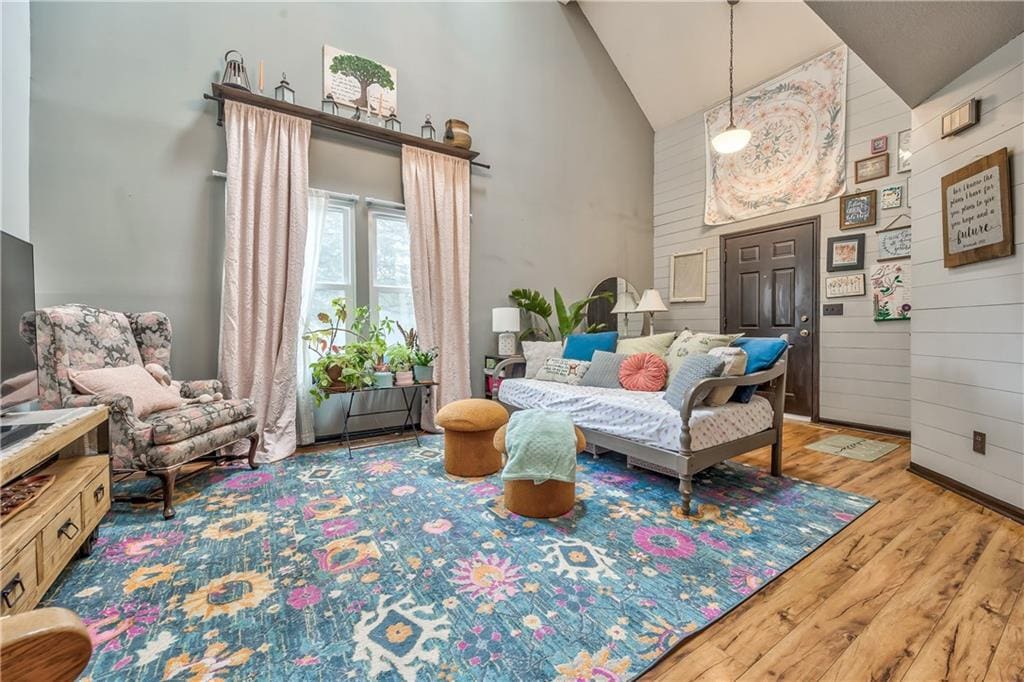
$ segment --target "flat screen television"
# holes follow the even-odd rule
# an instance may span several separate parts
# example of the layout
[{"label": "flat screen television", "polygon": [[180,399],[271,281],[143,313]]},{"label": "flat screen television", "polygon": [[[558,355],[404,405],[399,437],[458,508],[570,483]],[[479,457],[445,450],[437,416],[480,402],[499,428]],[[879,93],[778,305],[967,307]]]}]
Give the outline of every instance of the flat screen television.
[{"label": "flat screen television", "polygon": [[35,309],[34,263],[32,244],[2,231],[0,239],[0,411],[38,398],[38,387],[36,376],[35,348],[28,345],[21,337],[19,330],[20,319],[24,313]]}]

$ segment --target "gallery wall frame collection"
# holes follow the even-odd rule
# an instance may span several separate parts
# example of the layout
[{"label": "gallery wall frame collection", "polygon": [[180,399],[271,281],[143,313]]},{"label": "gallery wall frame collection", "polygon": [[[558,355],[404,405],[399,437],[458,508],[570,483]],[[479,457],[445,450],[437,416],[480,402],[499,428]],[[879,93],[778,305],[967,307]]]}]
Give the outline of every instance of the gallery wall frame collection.
[{"label": "gallery wall frame collection", "polygon": [[848,270],[859,270],[864,268],[865,244],[865,234],[846,235],[827,238],[827,272],[836,272]]},{"label": "gallery wall frame collection", "polygon": [[886,177],[889,175],[889,154],[886,152],[855,161],[854,167],[855,173],[855,183],[858,184],[869,181]]},{"label": "gallery wall frame collection", "polygon": [[840,230],[874,226],[877,222],[877,190],[873,189],[865,191],[847,194],[840,197]]},{"label": "gallery wall frame collection", "polygon": [[898,142],[897,149],[897,173],[906,173],[911,171],[911,158],[912,154],[911,145],[911,130],[907,129],[899,132],[897,138]]},{"label": "gallery wall frame collection", "polygon": [[903,206],[904,184],[896,184],[887,186],[882,188],[880,196],[880,209],[887,210],[899,208]]},{"label": "gallery wall frame collection", "polygon": [[879,263],[871,270],[872,296],[874,316],[876,322],[910,320],[911,308],[910,298],[911,294],[909,269],[898,263]]},{"label": "gallery wall frame collection", "polygon": [[825,277],[825,297],[829,299],[862,296],[866,293],[865,273],[858,273],[856,274],[840,275],[832,277]]},{"label": "gallery wall frame collection", "polygon": [[912,240],[911,225],[896,227],[892,227],[877,231],[878,239],[878,255],[876,260],[880,262],[910,258]]},{"label": "gallery wall frame collection", "polygon": [[950,268],[1014,255],[1014,228],[1010,194],[1011,180],[1008,148],[1004,147],[943,177],[941,183],[944,266]]}]

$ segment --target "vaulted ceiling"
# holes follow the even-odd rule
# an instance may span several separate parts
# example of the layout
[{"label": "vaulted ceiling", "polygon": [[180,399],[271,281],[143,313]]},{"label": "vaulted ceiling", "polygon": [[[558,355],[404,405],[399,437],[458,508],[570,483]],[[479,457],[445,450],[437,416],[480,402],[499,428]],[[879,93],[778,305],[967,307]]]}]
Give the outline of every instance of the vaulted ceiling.
[{"label": "vaulted ceiling", "polygon": [[[583,0],[579,4],[654,129],[659,130],[695,112],[701,111],[728,97],[729,13],[725,0],[698,2],[610,2]],[[743,0],[735,8],[735,88],[739,93],[833,47],[841,41],[815,13],[802,2],[767,2]]]}]

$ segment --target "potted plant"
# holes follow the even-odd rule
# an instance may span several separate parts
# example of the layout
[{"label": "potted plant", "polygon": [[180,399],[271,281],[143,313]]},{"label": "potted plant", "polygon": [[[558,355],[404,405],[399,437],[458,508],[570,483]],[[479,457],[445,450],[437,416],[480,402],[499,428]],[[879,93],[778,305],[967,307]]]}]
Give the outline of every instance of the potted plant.
[{"label": "potted plant", "polygon": [[[609,292],[593,295],[567,305],[558,289],[554,289],[554,306],[537,290],[518,288],[512,290],[509,296],[515,305],[529,314],[531,326],[519,334],[521,339],[564,340],[585,324],[587,310],[590,303],[598,299],[612,300],[614,296]],[[583,328],[586,334],[601,331],[606,326],[602,324],[587,325]],[[556,316],[557,332],[549,319],[553,312]],[[534,322],[536,316],[545,326],[541,327]]]},{"label": "potted plant", "polygon": [[400,386],[413,385],[412,358],[413,350],[404,344],[395,344],[387,348],[386,356],[388,364],[395,373],[396,384]]},{"label": "potted plant", "polygon": [[433,364],[438,354],[437,348],[432,348],[428,350],[423,350],[417,347],[412,353],[411,361],[413,366],[413,370],[414,378],[417,383],[429,383],[433,381],[433,375],[434,369]]}]

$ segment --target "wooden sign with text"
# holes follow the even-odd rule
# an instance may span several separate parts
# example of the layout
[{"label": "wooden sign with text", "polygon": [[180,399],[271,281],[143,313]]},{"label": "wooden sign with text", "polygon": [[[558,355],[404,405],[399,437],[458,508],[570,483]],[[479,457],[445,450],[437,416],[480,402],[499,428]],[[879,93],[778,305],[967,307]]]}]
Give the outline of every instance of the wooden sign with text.
[{"label": "wooden sign with text", "polygon": [[1003,148],[943,177],[941,181],[942,200],[944,267],[954,267],[1014,255],[1014,233],[1010,200],[1010,174],[1008,150]]}]

